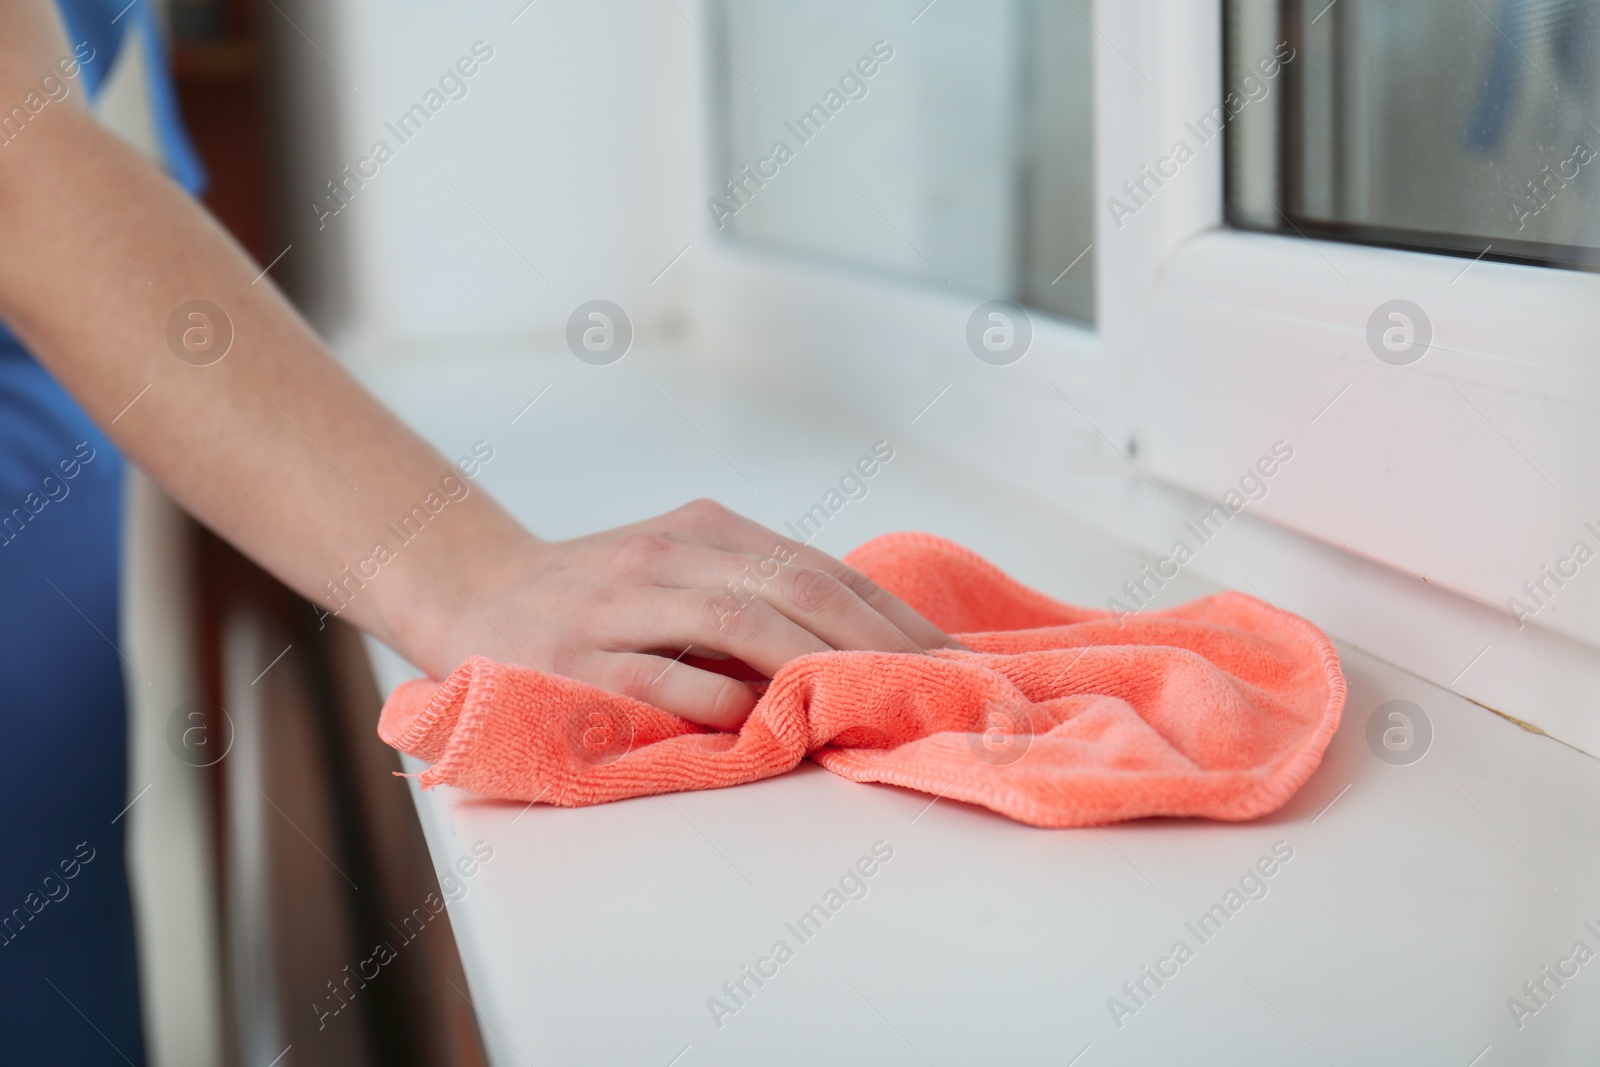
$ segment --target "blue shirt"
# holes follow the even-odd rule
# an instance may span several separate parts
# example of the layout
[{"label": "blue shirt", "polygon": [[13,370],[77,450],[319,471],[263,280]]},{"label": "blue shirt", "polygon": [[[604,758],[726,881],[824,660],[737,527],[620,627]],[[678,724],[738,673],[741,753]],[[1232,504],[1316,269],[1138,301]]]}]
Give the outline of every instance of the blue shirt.
[{"label": "blue shirt", "polygon": [[[133,27],[143,29],[138,41],[146,51],[146,68],[152,72],[147,89],[164,167],[179,185],[197,196],[208,182],[203,165],[182,125],[175,89],[167,74],[167,62],[162,34],[149,0],[138,0],[129,7],[124,0],[56,0],[65,25],[69,47],[80,68],[69,89],[86,92],[91,101],[96,98]],[[19,343],[0,322],[0,353],[20,351]]]},{"label": "blue shirt", "polygon": [[[0,327],[0,676],[8,688],[0,706],[0,726],[11,745],[6,772],[0,776],[0,809],[10,816],[0,836],[0,901],[11,924],[0,932],[0,1058],[9,1063],[144,1062],[133,916],[125,867],[123,810],[128,806],[127,733],[119,628],[123,464],[114,447],[49,373]],[[68,32],[69,54],[86,60],[73,78],[58,79],[93,99],[128,41],[141,41],[150,78],[147,96],[165,168],[191,193],[202,188],[204,171],[183,130],[149,0],[57,0]],[[0,153],[21,151],[12,144],[0,144]],[[92,302],[92,288],[74,298]],[[31,136],[25,125],[11,140]]]},{"label": "blue shirt", "polygon": [[[149,0],[136,0],[130,7],[126,0],[58,0],[58,8],[65,24],[70,54],[81,62],[77,76],[67,81],[70,90],[96,98],[134,26],[142,30],[133,40],[146,50],[146,69],[151,72],[148,97],[165,170],[191,194],[198,194],[207,183],[204,168],[182,125],[175,89],[167,73],[164,39]],[[75,426],[86,421],[75,403],[34,360],[0,321],[0,515],[8,514],[62,459],[71,457],[75,436],[62,453],[63,438],[78,432]],[[27,138],[26,127],[16,137]],[[13,147],[0,144],[0,153]]]}]

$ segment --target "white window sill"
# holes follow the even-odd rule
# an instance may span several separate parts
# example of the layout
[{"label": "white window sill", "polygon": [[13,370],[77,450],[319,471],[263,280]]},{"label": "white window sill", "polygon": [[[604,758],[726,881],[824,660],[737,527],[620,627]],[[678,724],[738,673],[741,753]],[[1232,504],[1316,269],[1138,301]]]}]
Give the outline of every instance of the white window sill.
[{"label": "white window sill", "polygon": [[[1418,676],[1459,672],[1485,642],[1496,645],[1457,681],[1463,693],[1503,692],[1550,710],[1574,742],[1589,736],[1579,689],[1529,695],[1517,656],[1583,659],[1546,634],[1500,635],[1468,602],[1243,515],[1161,592],[1172,603],[1246,576],[1270,598],[1317,621],[1339,641],[1351,690],[1343,724],[1318,772],[1280,813],[1248,824],[1153,819],[1098,831],[1036,831],[972,807],[839,779],[812,765],[755,786],[569,810],[482,801],[446,788],[416,795],[430,847],[441,870],[482,839],[496,851],[450,915],[495,1062],[816,1062],[916,1062],[907,1044],[948,1062],[1067,1062],[1090,1046],[1093,1063],[1189,1061],[1197,1048],[1229,1049],[1244,1062],[1470,1062],[1489,1045],[1508,1062],[1577,1063],[1600,1042],[1600,983],[1579,976],[1518,1030],[1505,1002],[1582,937],[1600,876],[1585,842],[1600,815],[1600,763],[1570,747],[1527,731]],[[835,553],[889,529],[926,528],[968,544],[1023,580],[1065,599],[1102,605],[1195,506],[1192,498],[1122,475],[1069,469],[1074,442],[1081,466],[1089,452],[1058,418],[1049,443],[996,429],[1035,422],[983,389],[955,391],[913,427],[852,415],[872,403],[815,410],[686,372],[673,354],[643,346],[611,369],[509,349],[499,355],[357,366],[370,385],[449,455],[485,438],[497,449],[480,482],[544,535],[561,537],[638,518],[708,494],[775,527],[810,505],[876,438],[897,448],[866,499],[847,506],[818,541]],[[719,1030],[706,1005],[877,840],[896,849],[864,899],[849,906]],[[1270,886],[1118,1029],[1106,1002],[1187,934],[1186,927],[1280,839],[1296,850]],[[1385,764],[1368,749],[1366,719],[1379,704],[1399,697],[1423,706],[1435,730],[1429,754],[1409,767]],[[412,672],[374,644],[376,672],[385,690]],[[735,458],[754,490],[699,434]],[[511,425],[527,401],[553,380],[550,392]],[[1396,650],[1425,664],[1386,664]],[[695,425],[661,401],[657,384]]]}]

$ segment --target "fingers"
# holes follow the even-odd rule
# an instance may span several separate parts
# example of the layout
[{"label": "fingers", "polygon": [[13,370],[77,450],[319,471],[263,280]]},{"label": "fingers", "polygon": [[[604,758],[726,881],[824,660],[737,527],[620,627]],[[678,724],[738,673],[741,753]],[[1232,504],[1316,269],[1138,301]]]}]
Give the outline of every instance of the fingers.
[{"label": "fingers", "polygon": [[[821,551],[778,534],[710,500],[696,500],[669,515],[681,530],[669,532],[669,536],[686,534],[711,547],[758,557],[747,570],[733,578],[736,585],[752,585],[767,579],[774,569],[809,568],[831,576],[908,638],[919,649],[965,647],[866,576]],[[833,647],[883,647],[878,644],[846,644]]]},{"label": "fingers", "polygon": [[601,656],[584,679],[607,690],[648,703],[662,710],[701,725],[724,731],[738,730],[758,700],[749,687],[734,679],[688,666],[663,657],[634,653],[618,653]]},{"label": "fingers", "polygon": [[[865,649],[903,653],[920,652],[919,647],[844,584],[822,571],[798,566],[756,572],[751,557],[718,552],[698,546],[684,546],[666,583],[675,586],[660,610],[647,609],[646,617],[658,634],[627,634],[630,642],[663,638],[676,648],[687,644],[730,654],[769,676],[795,657],[832,649]],[[684,628],[659,632],[670,621]]]},{"label": "fingers", "polygon": [[863,574],[819,551],[807,548],[801,558],[808,558],[813,552],[819,561],[814,565],[831,574],[858,597],[891,623],[920,649],[941,648],[966,649],[964,645],[927,620],[908,605]]},{"label": "fingers", "polygon": [[865,649],[914,654],[924,650],[892,622],[838,579],[823,570],[793,565],[779,573],[776,579],[759,587],[757,594],[765,603],[835,649]]},{"label": "fingers", "polygon": [[[822,635],[757,597],[743,598],[725,594],[708,597],[705,586],[661,591],[660,606],[651,605],[651,630],[658,635],[656,646],[693,647],[697,653],[716,652],[735,657],[769,678],[792,659],[838,647],[863,647],[833,645]],[[636,640],[647,641],[652,639],[641,634]]]},{"label": "fingers", "polygon": [[635,532],[617,541],[605,566],[617,587],[617,593],[590,606],[584,640],[594,642],[592,647],[615,652],[641,652],[693,646],[702,651],[734,656],[769,677],[794,658],[834,647],[752,595],[736,595],[730,582],[746,559],[696,543],[677,541],[658,534]]},{"label": "fingers", "polygon": [[625,610],[610,614],[598,637],[602,646],[619,652],[684,647],[736,657],[769,677],[795,658],[832,649],[866,649],[903,653],[921,651],[907,637],[842,583],[820,571],[796,566],[773,574],[771,580],[733,585],[730,577],[746,573],[751,557],[719,552],[697,545],[680,544],[676,551],[660,558],[653,588],[641,589]]}]

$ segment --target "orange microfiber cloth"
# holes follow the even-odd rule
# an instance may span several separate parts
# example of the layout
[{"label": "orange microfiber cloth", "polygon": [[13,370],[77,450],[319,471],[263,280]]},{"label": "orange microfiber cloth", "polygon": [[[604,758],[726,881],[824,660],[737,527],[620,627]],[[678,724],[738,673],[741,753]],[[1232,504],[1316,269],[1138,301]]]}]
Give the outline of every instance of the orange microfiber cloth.
[{"label": "orange microfiber cloth", "polygon": [[643,795],[738,785],[785,773],[806,757],[853,781],[889,783],[980,805],[1036,827],[1073,827],[1155,815],[1244,820],[1273,811],[1287,801],[1315,769],[1339,722],[1346,689],[1333,646],[1315,626],[1251,597],[1230,591],[1165,611],[1125,616],[1063,604],[1025,587],[967,549],[926,534],[892,534],[862,545],[845,560],[973,649],[910,654],[834,650],[798,658],[780,669],[738,734],[710,731],[646,704],[570,679],[475,656],[441,684],[419,679],[396,688],[384,707],[377,732],[386,743],[433,764],[419,776],[425,788],[445,783],[491,797],[575,807]]}]

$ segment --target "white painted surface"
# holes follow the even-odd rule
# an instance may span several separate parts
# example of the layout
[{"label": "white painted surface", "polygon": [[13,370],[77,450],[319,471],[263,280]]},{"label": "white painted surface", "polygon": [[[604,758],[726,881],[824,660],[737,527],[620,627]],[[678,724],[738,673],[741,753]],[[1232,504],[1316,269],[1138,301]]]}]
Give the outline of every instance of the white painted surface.
[{"label": "white painted surface", "polygon": [[[283,14],[264,21],[279,39],[281,93],[294,134],[281,189],[295,261],[286,263],[321,330],[398,337],[560,336],[573,306],[599,296],[627,305],[637,324],[654,325],[682,295],[679,277],[652,282],[685,245],[697,240],[705,213],[699,180],[700,33],[687,16],[667,3],[462,0],[456,3],[282,0]],[[401,129],[400,117],[419,104],[427,117]],[[329,182],[346,183],[342,202],[328,196]],[[377,160],[380,141],[393,155]]]},{"label": "white painted surface", "polygon": [[[139,949],[142,1018],[150,1063],[165,1067],[216,1064],[222,1059],[221,944],[218,928],[214,815],[207,781],[199,771],[174,757],[168,746],[168,718],[195,696],[199,682],[194,653],[195,600],[190,583],[193,523],[141,470],[127,467],[124,505],[119,629],[128,666],[123,670],[128,709],[127,863]],[[94,104],[99,121],[151,160],[161,159],[151,103],[143,24],[134,20]]]},{"label": "white painted surface", "polygon": [[200,695],[192,560],[196,534],[192,521],[141,471],[130,465],[126,470],[120,634],[129,725],[127,838],[128,870],[138,937],[143,1019],[150,1062],[161,1067],[203,1067],[222,1061],[222,942],[219,927],[216,831],[211,782],[205,772],[178,758],[172,748],[170,721],[177,711]]},{"label": "white painted surface", "polygon": [[[568,810],[484,801],[446,788],[417,796],[436,867],[448,866],[482,840],[495,850],[450,913],[495,1063],[817,1063],[1071,1063],[1209,1062],[1459,1064],[1585,1063],[1600,1044],[1600,961],[1588,964],[1518,1031],[1505,1002],[1580,939],[1600,951],[1600,862],[1589,841],[1600,814],[1600,763],[1341,643],[1351,693],[1345,720],[1321,768],[1281,813],[1247,825],[1156,819],[1099,830],[1037,831],[976,808],[838,778],[812,765],[754,786]],[[708,494],[773,525],[808,505],[877,437],[898,450],[863,501],[847,505],[818,542],[836,553],[888,529],[927,528],[970,545],[1022,579],[1056,596],[1097,604],[1149,558],[1072,517],[1066,508],[972,471],[897,415],[874,420],[693,375],[671,354],[644,346],[611,368],[591,368],[566,355],[508,350],[446,365],[429,356],[360,371],[378,392],[451,456],[482,437],[498,450],[479,481],[538,531],[558,538],[627,521]],[[1434,725],[1432,750],[1410,767],[1381,763],[1364,738],[1369,715],[1391,698],[1415,701]],[[895,855],[809,944],[784,929],[880,839]],[[1295,854],[1208,944],[1184,929],[1280,839]],[[1197,953],[1119,1030],[1106,1003],[1182,937]],[[706,1003],[781,938],[796,954],[719,1029]],[[1102,502],[1126,479],[1066,471],[1047,493]],[[1291,573],[1296,550],[1243,531],[1225,552],[1267,544],[1254,564]],[[1167,603],[1207,592],[1202,558],[1162,592]],[[1123,525],[1159,530],[1152,507],[1127,493]],[[374,644],[379,683],[389,688],[412,672]],[[511,425],[527,400],[552,381],[550,392]],[[699,434],[737,461],[754,490]],[[944,416],[970,412],[954,394]],[[665,404],[654,382],[696,426]]]}]

